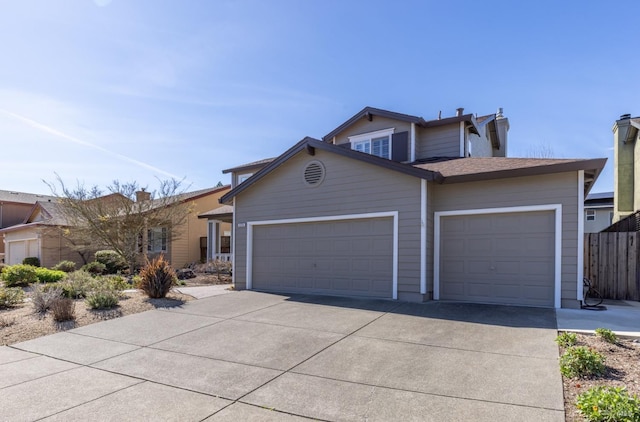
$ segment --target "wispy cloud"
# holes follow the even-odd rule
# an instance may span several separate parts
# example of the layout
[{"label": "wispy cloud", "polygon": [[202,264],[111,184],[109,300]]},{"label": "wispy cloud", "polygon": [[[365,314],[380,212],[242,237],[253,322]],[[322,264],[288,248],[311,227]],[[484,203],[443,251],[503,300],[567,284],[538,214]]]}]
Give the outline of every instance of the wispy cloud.
[{"label": "wispy cloud", "polygon": [[149,164],[110,150],[62,132],[52,127],[43,124],[24,116],[9,111],[4,109],[0,109],[0,113],[19,121],[31,127],[40,131],[66,140],[110,155],[123,161],[131,163],[148,170],[173,178],[179,179],[180,177]]}]

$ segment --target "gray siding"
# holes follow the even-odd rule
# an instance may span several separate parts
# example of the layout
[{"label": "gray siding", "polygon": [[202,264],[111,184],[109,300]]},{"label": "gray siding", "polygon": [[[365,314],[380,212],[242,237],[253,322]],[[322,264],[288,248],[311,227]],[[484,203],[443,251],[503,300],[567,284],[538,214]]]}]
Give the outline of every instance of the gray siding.
[{"label": "gray siding", "polygon": [[472,133],[468,133],[468,139],[470,151],[470,155],[473,157],[493,157],[493,149],[491,143],[485,136],[486,130],[481,130],[481,136]]},{"label": "gray siding", "polygon": [[[429,215],[436,211],[441,211],[550,204],[562,204],[562,237],[561,298],[563,307],[574,307],[578,304],[576,299],[577,285],[578,191],[577,183],[578,179],[577,172],[566,173],[457,184],[444,185],[430,184],[432,194],[429,210]],[[428,272],[428,285],[429,291],[433,291],[433,263],[431,260]],[[434,234],[432,230],[428,235],[432,245]]]},{"label": "gray siding", "polygon": [[585,206],[584,227],[584,233],[597,233],[611,225],[611,219],[610,215],[613,211],[613,206],[604,208],[591,208],[595,210],[595,220],[591,221],[587,220],[587,211],[588,207]]},{"label": "gray siding", "polygon": [[[238,223],[264,220],[354,214],[389,211],[399,211],[398,292],[398,299],[421,300],[419,283],[420,253],[420,180],[416,178],[316,149],[315,157],[302,152],[293,157],[253,186],[236,197],[236,219],[235,240],[236,250],[234,275],[237,289],[246,288],[246,245],[247,227],[238,227]],[[320,160],[326,168],[325,180],[319,186],[309,187],[305,185],[302,174],[304,166],[311,160]]]},{"label": "gray siding", "polygon": [[348,143],[349,141],[348,137],[351,136],[363,134],[379,130],[394,128],[396,133],[407,131],[411,131],[411,123],[377,116],[373,116],[373,120],[370,123],[365,117],[349,127],[342,132],[336,135],[336,145]]},{"label": "gray siding", "polygon": [[417,129],[416,134],[416,159],[436,157],[460,157],[460,129],[459,122],[451,125],[422,129]]}]

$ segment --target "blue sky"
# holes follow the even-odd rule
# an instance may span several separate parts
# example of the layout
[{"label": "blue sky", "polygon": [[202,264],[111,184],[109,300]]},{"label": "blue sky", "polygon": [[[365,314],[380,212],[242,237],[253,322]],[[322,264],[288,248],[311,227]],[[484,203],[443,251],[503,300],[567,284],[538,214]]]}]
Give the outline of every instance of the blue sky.
[{"label": "blue sky", "polygon": [[267,1],[25,0],[0,2],[0,189],[50,194],[44,180],[53,181],[57,172],[66,183],[104,186],[113,180],[136,181],[153,190],[158,178],[185,178],[185,187],[194,190],[230,182],[223,169],[263,158],[276,156],[307,135],[320,138],[367,105],[428,118],[453,115],[457,106],[480,115],[494,113],[501,106],[510,121],[509,156],[525,156],[537,149],[551,149],[557,158],[610,158],[606,168],[592,192],[613,190],[612,124],[622,114],[640,115],[637,43],[638,31],[634,19],[640,11],[640,2],[537,1],[533,2],[481,1],[337,1],[271,0]]}]

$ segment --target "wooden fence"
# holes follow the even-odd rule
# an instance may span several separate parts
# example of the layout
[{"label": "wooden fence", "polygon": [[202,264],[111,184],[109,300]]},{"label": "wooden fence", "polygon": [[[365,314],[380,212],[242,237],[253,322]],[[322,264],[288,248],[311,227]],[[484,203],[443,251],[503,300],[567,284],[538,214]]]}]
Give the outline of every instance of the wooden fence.
[{"label": "wooden fence", "polygon": [[608,299],[640,301],[640,249],[637,244],[640,239],[639,232],[602,232],[585,234],[584,249],[584,276],[590,279],[595,287],[604,298]]}]

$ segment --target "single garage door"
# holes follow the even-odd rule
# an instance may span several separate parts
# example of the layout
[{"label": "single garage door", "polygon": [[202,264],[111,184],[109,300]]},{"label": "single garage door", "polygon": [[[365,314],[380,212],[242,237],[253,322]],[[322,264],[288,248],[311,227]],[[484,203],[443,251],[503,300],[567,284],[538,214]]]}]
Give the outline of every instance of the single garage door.
[{"label": "single garage door", "polygon": [[554,212],[550,211],[497,214],[453,216],[441,217],[440,285],[441,299],[488,303],[554,307],[555,231]]},{"label": "single garage door", "polygon": [[385,298],[391,298],[393,285],[393,220],[389,218],[371,218],[363,219],[253,226],[253,266],[252,281],[254,289],[290,292]]},{"label": "single garage door", "polygon": [[21,264],[25,257],[39,257],[38,248],[38,239],[27,239],[29,240],[12,241],[8,242],[8,249],[9,255],[7,263],[10,265]]}]

